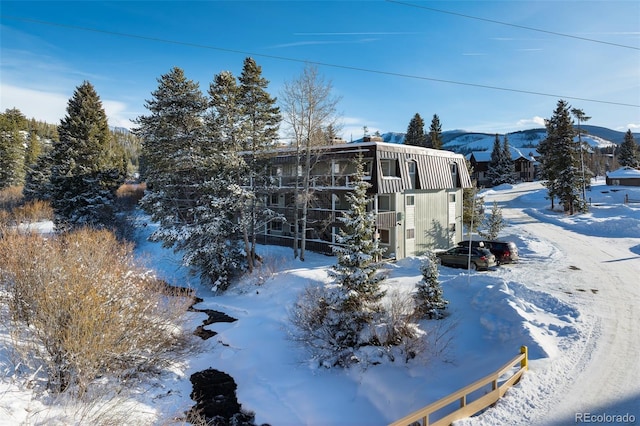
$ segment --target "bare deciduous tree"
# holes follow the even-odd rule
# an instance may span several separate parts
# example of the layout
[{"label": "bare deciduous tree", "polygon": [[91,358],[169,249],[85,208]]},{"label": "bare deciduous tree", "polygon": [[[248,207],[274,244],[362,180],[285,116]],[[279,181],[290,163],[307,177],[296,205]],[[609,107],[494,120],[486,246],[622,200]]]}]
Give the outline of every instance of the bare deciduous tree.
[{"label": "bare deciduous tree", "polygon": [[316,148],[334,143],[326,138],[328,128],[333,135],[338,125],[338,118],[336,107],[340,99],[332,94],[332,83],[319,74],[317,68],[312,65],[307,65],[300,76],[296,79],[285,83],[280,96],[281,109],[283,113],[283,119],[296,152],[294,202],[294,255],[304,261],[306,241],[307,213],[308,207],[313,197],[312,190],[311,173],[313,166],[319,157],[320,151],[312,152]]}]

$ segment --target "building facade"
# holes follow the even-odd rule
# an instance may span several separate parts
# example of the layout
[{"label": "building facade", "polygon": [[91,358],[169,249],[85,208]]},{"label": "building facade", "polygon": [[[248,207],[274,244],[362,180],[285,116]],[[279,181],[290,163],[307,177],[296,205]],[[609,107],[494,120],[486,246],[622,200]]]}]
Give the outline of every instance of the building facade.
[{"label": "building facade", "polygon": [[364,164],[365,178],[370,184],[369,193],[371,197],[370,210],[375,212],[377,220],[376,234],[380,245],[386,249],[384,257],[397,259],[421,254],[430,249],[450,247],[462,239],[462,221],[463,189],[472,186],[463,155],[446,151],[379,142],[364,142],[338,145],[314,149],[310,155],[309,194],[304,196],[308,201],[306,229],[302,229],[301,220],[295,221],[296,193],[300,199],[303,190],[305,158],[297,155],[293,149],[280,148],[270,160],[273,185],[264,197],[268,207],[286,220],[271,220],[260,232],[260,241],[264,243],[292,246],[296,227],[306,235],[306,246],[309,250],[330,253],[339,233],[341,213],[350,208],[347,195],[354,187],[355,160],[361,156]]}]

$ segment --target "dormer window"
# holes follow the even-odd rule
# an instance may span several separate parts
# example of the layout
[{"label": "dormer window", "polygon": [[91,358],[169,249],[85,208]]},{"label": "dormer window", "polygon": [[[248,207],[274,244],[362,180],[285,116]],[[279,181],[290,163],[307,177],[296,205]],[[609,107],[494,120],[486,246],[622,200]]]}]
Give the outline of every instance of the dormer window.
[{"label": "dormer window", "polygon": [[399,177],[398,161],[393,159],[381,159],[380,162],[383,177]]},{"label": "dormer window", "polygon": [[411,188],[414,189],[419,189],[417,183],[417,165],[415,161],[411,160],[407,163],[409,178],[411,184]]},{"label": "dormer window", "polygon": [[458,186],[458,171],[457,164],[455,163],[450,163],[450,167],[452,178],[454,188]]}]

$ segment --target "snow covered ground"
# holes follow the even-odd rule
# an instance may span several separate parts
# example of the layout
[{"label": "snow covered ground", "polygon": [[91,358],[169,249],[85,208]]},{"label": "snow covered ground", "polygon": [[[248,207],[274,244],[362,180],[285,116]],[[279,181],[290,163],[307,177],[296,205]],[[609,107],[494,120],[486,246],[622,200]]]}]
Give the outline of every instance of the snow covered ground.
[{"label": "snow covered ground", "polygon": [[[204,350],[193,355],[182,369],[138,385],[128,400],[126,424],[172,424],[170,419],[191,407],[189,375],[211,367],[230,374],[238,385],[237,396],[244,408],[256,412],[256,422],[274,425],[385,425],[488,374],[519,353],[520,345],[529,346],[530,369],[496,406],[481,415],[457,423],[464,425],[558,425],[575,423],[577,414],[590,419],[627,414],[640,423],[640,281],[640,205],[623,205],[624,195],[640,200],[640,188],[604,186],[602,177],[587,194],[593,204],[588,214],[571,217],[551,210],[540,183],[526,183],[484,191],[486,206],[497,200],[509,225],[500,236],[519,245],[521,263],[469,274],[463,269],[439,268],[445,296],[450,302],[450,315],[443,321],[423,321],[431,349],[409,363],[384,361],[365,370],[356,366],[348,370],[320,368],[310,360],[306,351],[287,338],[288,312],[302,288],[329,282],[327,271],[336,258],[309,253],[305,262],[294,260],[290,249],[264,246],[265,267],[256,275],[245,279],[222,296],[214,296],[179,267],[176,257],[156,244],[144,243],[139,252],[170,284],[195,286],[204,301],[195,307],[217,309],[239,320],[206,326],[219,334],[204,342]],[[27,379],[15,376],[6,348],[0,347],[0,424],[82,424],[79,408],[65,405],[25,386]],[[416,257],[388,265],[390,275],[386,283],[389,292],[410,291],[421,278]],[[204,319],[204,314],[193,314],[194,326]],[[7,341],[0,325],[0,340]]]}]

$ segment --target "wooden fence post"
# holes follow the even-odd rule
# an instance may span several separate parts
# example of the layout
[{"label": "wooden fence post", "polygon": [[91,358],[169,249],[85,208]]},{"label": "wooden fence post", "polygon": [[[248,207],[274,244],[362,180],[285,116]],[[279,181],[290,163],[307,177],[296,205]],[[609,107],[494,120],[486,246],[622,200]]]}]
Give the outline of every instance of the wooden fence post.
[{"label": "wooden fence post", "polygon": [[520,352],[522,354],[524,354],[524,357],[521,362],[521,368],[524,368],[526,372],[528,369],[528,347],[523,345],[522,347],[521,345]]}]

